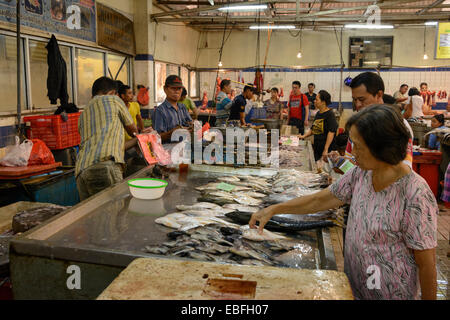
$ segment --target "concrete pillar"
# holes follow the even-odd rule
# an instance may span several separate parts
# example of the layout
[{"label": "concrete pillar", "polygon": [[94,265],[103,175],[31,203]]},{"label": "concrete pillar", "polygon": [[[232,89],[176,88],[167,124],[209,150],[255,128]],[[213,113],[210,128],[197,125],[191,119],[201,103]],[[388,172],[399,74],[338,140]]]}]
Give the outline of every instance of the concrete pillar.
[{"label": "concrete pillar", "polygon": [[149,104],[146,108],[153,108],[155,99],[154,94],[154,73],[153,69],[154,63],[153,55],[154,45],[154,38],[153,25],[150,20],[150,15],[153,9],[152,0],[135,0],[134,3],[135,8],[134,23],[136,42],[136,55],[134,65],[134,76],[136,85],[143,85],[149,87]]}]

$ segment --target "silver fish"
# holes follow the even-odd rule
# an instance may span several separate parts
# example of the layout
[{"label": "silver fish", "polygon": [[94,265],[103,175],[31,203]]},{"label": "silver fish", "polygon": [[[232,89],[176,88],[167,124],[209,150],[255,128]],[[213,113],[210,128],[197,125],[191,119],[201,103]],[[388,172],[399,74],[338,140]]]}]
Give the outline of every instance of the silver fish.
[{"label": "silver fish", "polygon": [[258,260],[248,259],[244,259],[240,262],[242,265],[255,266],[267,266],[268,264]]},{"label": "silver fish", "polygon": [[215,260],[211,257],[212,256],[206,254],[202,252],[195,251],[191,251],[188,253],[188,257],[189,257],[196,260],[211,261]]},{"label": "silver fish", "polygon": [[246,239],[254,241],[271,241],[275,240],[286,239],[286,237],[276,233],[268,231],[269,230],[264,229],[262,234],[260,234],[258,229],[250,229],[249,225],[245,225],[240,228],[243,233],[243,238]]},{"label": "silver fish", "polygon": [[238,177],[234,176],[223,176],[225,177],[220,177],[216,180],[224,182],[230,182],[230,183],[234,182],[238,182],[241,180]]},{"label": "silver fish", "polygon": [[156,254],[160,254],[165,255],[169,250],[169,248],[160,246],[156,246],[150,247],[152,246],[146,246],[144,251],[145,251],[149,253]]},{"label": "silver fish", "polygon": [[176,248],[177,250],[170,254],[175,255],[184,255],[191,251],[193,251],[196,249],[190,246],[186,246],[188,247],[182,247]]},{"label": "silver fish", "polygon": [[217,187],[220,183],[208,183],[208,184],[196,187],[194,188],[199,191],[203,191],[209,189],[216,189]]},{"label": "silver fish", "polygon": [[228,209],[235,211],[244,212],[249,212],[253,213],[258,211],[261,210],[257,207],[251,206],[246,206],[239,204],[234,203],[232,204],[226,204],[222,207]]},{"label": "silver fish", "polygon": [[177,210],[183,211],[190,210],[212,209],[214,209],[212,210],[222,208],[218,205],[213,203],[205,202],[200,202],[189,206],[190,205],[178,205],[176,206]]},{"label": "silver fish", "polygon": [[257,206],[262,204],[263,202],[262,200],[253,198],[249,196],[241,195],[235,195],[233,198],[235,201],[236,202],[240,204],[252,206]]},{"label": "silver fish", "polygon": [[261,193],[252,191],[247,191],[245,192],[236,192],[235,194],[239,196],[246,196],[254,198],[262,198],[266,197],[266,194]]}]

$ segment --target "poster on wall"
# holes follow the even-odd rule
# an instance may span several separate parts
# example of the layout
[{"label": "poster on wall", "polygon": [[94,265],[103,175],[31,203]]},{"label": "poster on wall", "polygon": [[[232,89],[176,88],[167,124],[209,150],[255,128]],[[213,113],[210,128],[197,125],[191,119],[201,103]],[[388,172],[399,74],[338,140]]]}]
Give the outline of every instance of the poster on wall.
[{"label": "poster on wall", "polygon": [[[95,0],[21,0],[21,25],[41,30],[46,32],[64,35],[89,41],[96,42],[96,17]],[[0,0],[0,21],[16,24],[16,0]],[[79,25],[74,28],[70,22],[73,23],[75,15],[79,11]]]},{"label": "poster on wall", "polygon": [[436,59],[450,59],[450,22],[445,22],[447,23],[439,23],[438,26],[437,30],[436,49]]},{"label": "poster on wall", "polygon": [[98,36],[98,44],[105,47],[124,53],[135,56],[135,43],[134,26],[132,21],[120,13],[106,6],[97,3],[97,16],[98,28],[97,32]]}]

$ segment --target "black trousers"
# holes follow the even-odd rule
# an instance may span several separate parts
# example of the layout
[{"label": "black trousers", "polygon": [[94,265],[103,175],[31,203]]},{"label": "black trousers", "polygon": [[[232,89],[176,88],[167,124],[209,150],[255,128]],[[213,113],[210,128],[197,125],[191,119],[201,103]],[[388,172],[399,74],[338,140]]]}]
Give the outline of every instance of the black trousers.
[{"label": "black trousers", "polygon": [[304,122],[302,118],[302,120],[295,118],[291,118],[289,121],[288,125],[297,127],[299,131],[299,134],[304,134]]}]

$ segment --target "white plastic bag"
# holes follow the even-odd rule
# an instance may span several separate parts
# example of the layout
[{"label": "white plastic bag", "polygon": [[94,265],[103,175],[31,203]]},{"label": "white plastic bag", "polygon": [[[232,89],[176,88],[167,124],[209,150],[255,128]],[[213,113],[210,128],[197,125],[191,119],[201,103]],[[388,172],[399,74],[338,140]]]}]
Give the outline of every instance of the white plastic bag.
[{"label": "white plastic bag", "polygon": [[24,140],[20,145],[20,140],[18,136],[15,137],[16,144],[12,146],[8,146],[6,151],[6,155],[0,160],[0,165],[4,166],[13,167],[18,167],[27,166],[30,155],[32,150],[33,144],[31,140]]}]

